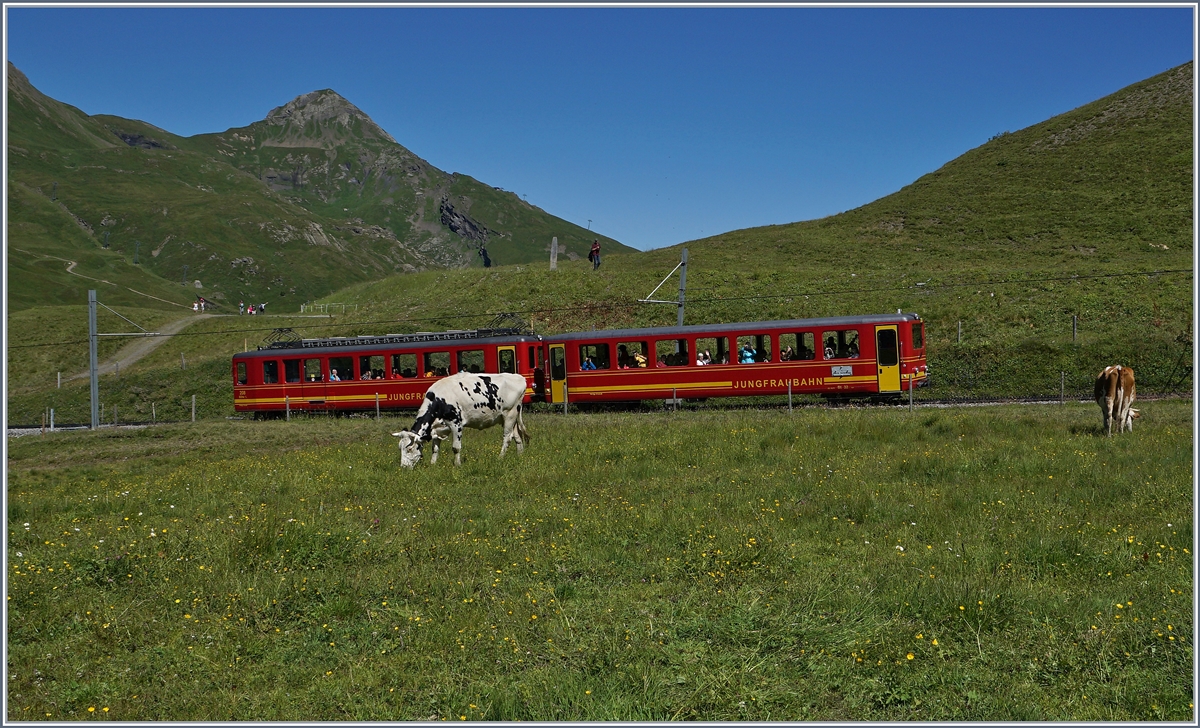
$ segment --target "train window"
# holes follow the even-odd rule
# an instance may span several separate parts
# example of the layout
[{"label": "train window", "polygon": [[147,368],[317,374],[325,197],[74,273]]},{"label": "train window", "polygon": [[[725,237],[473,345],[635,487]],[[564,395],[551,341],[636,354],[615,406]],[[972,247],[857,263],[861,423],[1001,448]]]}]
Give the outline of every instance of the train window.
[{"label": "train window", "polygon": [[417,377],[417,364],[416,355],[411,353],[404,354],[393,354],[391,357],[392,377],[413,378]]},{"label": "train window", "polygon": [[457,371],[467,371],[473,373],[482,373],[485,369],[484,350],[467,350],[457,352]]},{"label": "train window", "polygon": [[551,348],[551,357],[550,361],[551,367],[551,378],[554,380],[564,380],[566,375],[565,354],[565,348],[560,346],[555,346]]},{"label": "train window", "polygon": [[289,360],[284,360],[284,380],[288,383],[297,383],[301,382],[300,359],[291,359]]},{"label": "train window", "polygon": [[729,337],[709,337],[696,339],[696,350],[698,358],[698,364],[701,360],[705,364],[729,364]]},{"label": "train window", "polygon": [[245,385],[247,382],[247,367],[245,362],[237,362],[236,367],[236,383],[240,385]]},{"label": "train window", "polygon": [[617,364],[618,368],[623,369],[647,367],[647,357],[646,353],[649,349],[645,342],[624,342],[617,345]]},{"label": "train window", "polygon": [[686,339],[656,340],[656,366],[683,366],[689,364],[688,343]]},{"label": "train window", "polygon": [[542,347],[532,346],[528,346],[528,359],[529,365],[537,369],[544,369],[544,353]]},{"label": "train window", "polygon": [[895,329],[889,328],[878,330],[876,335],[877,339],[877,353],[878,363],[879,367],[894,366],[898,363],[898,358],[897,333]]},{"label": "train window", "polygon": [[372,356],[359,356],[359,379],[379,379],[384,377],[384,357],[381,354]]},{"label": "train window", "polygon": [[847,330],[836,330],[823,332],[822,337],[825,359],[854,358],[859,358],[859,335],[857,330],[849,329]]},{"label": "train window", "polygon": [[[353,362],[352,357],[329,357],[329,381],[347,381],[353,379]],[[322,363],[320,359],[305,359],[304,364],[305,381],[316,382],[324,381],[322,369]]]},{"label": "train window", "polygon": [[790,333],[782,334],[779,338],[779,346],[781,353],[781,361],[800,360],[811,360],[815,358],[815,335],[811,332],[801,332],[796,334]]},{"label": "train window", "polygon": [[278,361],[271,360],[263,362],[263,380],[264,384],[271,384],[278,383]]},{"label": "train window", "polygon": [[498,355],[499,371],[502,373],[516,373],[516,365],[515,350],[502,348],[498,350]]},{"label": "train window", "polygon": [[912,335],[912,348],[915,350],[919,350],[923,348],[923,322],[914,322],[911,329]]},{"label": "train window", "polygon": [[426,377],[438,377],[449,375],[450,355],[449,351],[441,351],[439,352],[424,352],[423,359],[424,370],[423,375]]},{"label": "train window", "polygon": [[759,335],[737,336],[737,362],[744,364],[766,362],[770,361],[771,356],[769,335],[757,334]]},{"label": "train window", "polygon": [[[610,351],[609,344],[584,345],[579,346],[579,358],[581,369],[595,369],[606,370],[611,368]],[[584,363],[589,361],[594,366],[586,367]]]}]

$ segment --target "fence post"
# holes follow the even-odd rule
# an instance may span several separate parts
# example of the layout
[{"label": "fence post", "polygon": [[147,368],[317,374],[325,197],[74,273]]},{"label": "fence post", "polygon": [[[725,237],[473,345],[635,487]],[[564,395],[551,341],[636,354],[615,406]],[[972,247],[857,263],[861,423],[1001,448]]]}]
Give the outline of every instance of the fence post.
[{"label": "fence post", "polygon": [[196,417],[196,395],[193,394],[191,398],[191,420],[194,424]]},{"label": "fence post", "polygon": [[61,390],[61,372],[60,370],[57,374],[57,388]]},{"label": "fence post", "polygon": [[285,396],[285,403],[286,421],[290,421],[290,398],[287,396]]},{"label": "fence post", "polygon": [[960,319],[957,325],[958,330],[957,335],[957,343],[961,344],[962,338],[962,323]]},{"label": "fence post", "polygon": [[114,426],[118,426],[118,406],[114,404],[114,423],[113,421]]},{"label": "fence post", "polygon": [[156,403],[152,403],[152,424],[156,424]]},{"label": "fence post", "polygon": [[376,420],[378,421],[380,418],[380,413],[379,394],[377,391],[375,394],[375,400]]},{"label": "fence post", "polygon": [[1077,338],[1077,315],[1072,315],[1072,342],[1076,344]]},{"label": "fence post", "polygon": [[568,412],[568,390],[566,382],[564,380],[563,389],[563,413],[565,416]]},{"label": "fence post", "polygon": [[909,402],[909,407],[910,413],[913,411],[914,385],[913,380],[910,375],[910,378],[908,382]]},{"label": "fence post", "polygon": [[181,370],[185,370],[186,368],[186,363],[184,354],[181,350]]},{"label": "fence post", "polygon": [[118,360],[115,364],[115,377],[119,378],[119,362]]},{"label": "fence post", "polygon": [[1060,405],[1065,404],[1065,372],[1060,372]]},{"label": "fence post", "polygon": [[55,429],[54,420],[54,410],[52,407],[50,410],[50,431],[53,433]]},{"label": "fence post", "polygon": [[41,427],[41,435],[44,437],[46,430],[47,415],[45,411],[43,413]]},{"label": "fence post", "polygon": [[789,378],[788,387],[788,401],[789,413],[792,413],[793,409],[792,404],[793,404],[792,395],[792,384]]}]

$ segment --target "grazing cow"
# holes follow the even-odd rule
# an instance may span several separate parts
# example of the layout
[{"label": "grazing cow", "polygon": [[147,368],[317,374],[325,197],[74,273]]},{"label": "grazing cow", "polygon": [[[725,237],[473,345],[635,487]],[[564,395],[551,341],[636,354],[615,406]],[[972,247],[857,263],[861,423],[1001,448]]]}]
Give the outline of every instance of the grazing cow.
[{"label": "grazing cow", "polygon": [[461,372],[435,382],[426,392],[425,399],[411,428],[393,433],[399,440],[402,467],[413,468],[422,458],[422,442],[433,440],[433,455],[430,462],[436,462],[439,440],[451,438],[456,465],[461,465],[461,443],[463,428],[485,429],[503,421],[504,434],[500,456],[504,455],[510,440],[515,441],[519,454],[529,438],[522,421],[521,410],[526,387],[525,377],[515,374],[479,374]]},{"label": "grazing cow", "polygon": [[1120,365],[1114,365],[1105,368],[1097,377],[1094,388],[1094,396],[1103,413],[1103,427],[1111,437],[1113,422],[1117,423],[1118,433],[1133,429],[1132,420],[1140,416],[1138,410],[1132,408],[1136,393],[1134,373],[1131,368]]}]

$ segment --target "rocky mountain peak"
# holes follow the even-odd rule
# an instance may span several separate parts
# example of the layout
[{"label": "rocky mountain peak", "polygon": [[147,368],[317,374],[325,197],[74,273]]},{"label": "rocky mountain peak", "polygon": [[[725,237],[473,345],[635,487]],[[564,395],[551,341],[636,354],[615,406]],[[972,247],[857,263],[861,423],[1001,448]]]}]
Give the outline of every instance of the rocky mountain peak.
[{"label": "rocky mountain peak", "polygon": [[301,95],[284,105],[273,109],[264,120],[269,126],[294,126],[304,129],[311,121],[322,127],[339,126],[348,131],[358,122],[359,134],[367,138],[376,138],[395,143],[394,139],[363,112],[332,89],[324,89]]}]

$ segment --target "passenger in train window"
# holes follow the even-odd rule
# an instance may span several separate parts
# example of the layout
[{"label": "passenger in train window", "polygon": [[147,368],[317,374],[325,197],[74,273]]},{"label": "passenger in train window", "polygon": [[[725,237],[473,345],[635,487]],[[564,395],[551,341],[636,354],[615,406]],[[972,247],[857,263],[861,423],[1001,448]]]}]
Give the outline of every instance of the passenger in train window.
[{"label": "passenger in train window", "polygon": [[789,346],[781,352],[781,361],[790,361],[794,359],[795,355],[793,350],[791,346]]},{"label": "passenger in train window", "polygon": [[585,358],[581,365],[581,371],[585,371],[596,370],[596,365],[592,362],[591,357],[585,357]]},{"label": "passenger in train window", "polygon": [[857,338],[848,344],[848,352],[850,358],[859,358],[860,353]]},{"label": "passenger in train window", "polygon": [[742,348],[740,352],[740,363],[745,364],[749,364],[754,363],[757,352],[748,342]]},{"label": "passenger in train window", "polygon": [[335,382],[340,381],[337,369],[331,369],[330,380],[331,382]]},{"label": "passenger in train window", "polygon": [[797,352],[795,358],[802,360],[813,360],[815,357],[815,338],[813,333],[809,332],[803,332],[798,335],[797,340]]}]

